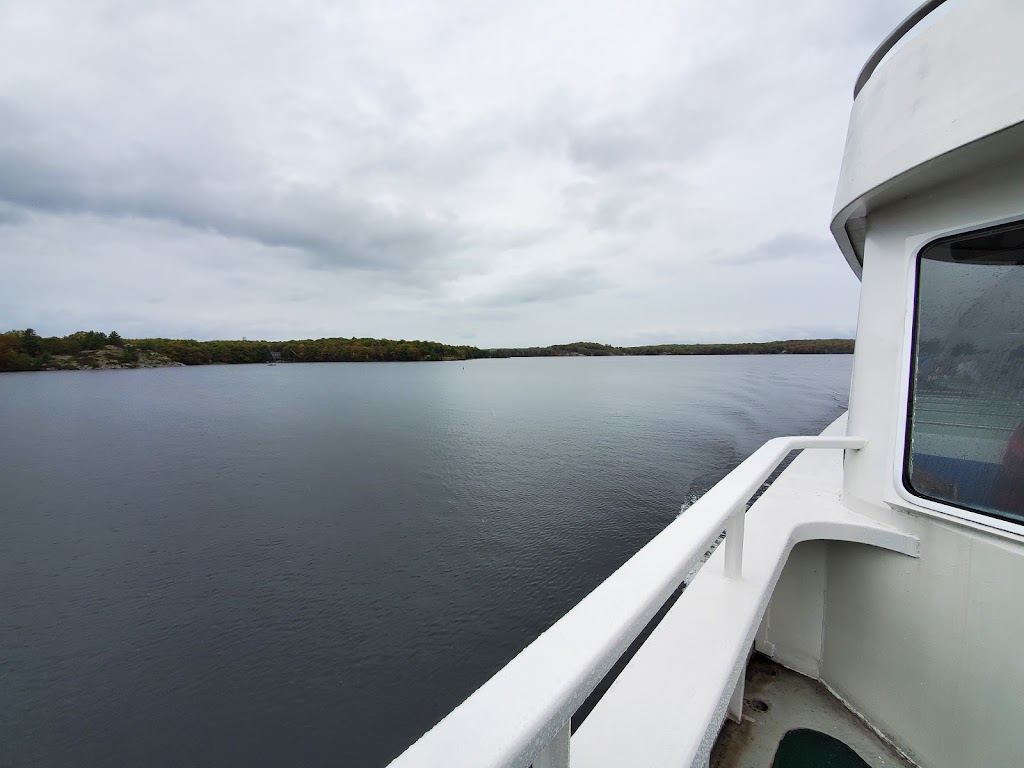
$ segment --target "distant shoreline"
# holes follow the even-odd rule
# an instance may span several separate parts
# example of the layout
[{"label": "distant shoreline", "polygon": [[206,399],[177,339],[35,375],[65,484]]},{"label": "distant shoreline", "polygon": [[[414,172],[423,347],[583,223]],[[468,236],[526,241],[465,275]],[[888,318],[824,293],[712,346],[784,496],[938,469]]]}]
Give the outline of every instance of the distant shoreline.
[{"label": "distant shoreline", "polygon": [[483,349],[471,346],[453,346],[437,342],[338,337],[277,342],[241,340],[204,341],[169,339],[124,339],[115,332],[108,334],[91,331],[82,331],[62,337],[40,337],[31,329],[0,334],[0,372],[56,370],[120,369],[225,364],[305,362],[399,362],[444,361],[524,357],[573,357],[800,354],[852,354],[855,342],[850,339],[802,339],[765,342],[721,344],[671,344],[623,347],[590,342],[581,342],[543,347]]}]

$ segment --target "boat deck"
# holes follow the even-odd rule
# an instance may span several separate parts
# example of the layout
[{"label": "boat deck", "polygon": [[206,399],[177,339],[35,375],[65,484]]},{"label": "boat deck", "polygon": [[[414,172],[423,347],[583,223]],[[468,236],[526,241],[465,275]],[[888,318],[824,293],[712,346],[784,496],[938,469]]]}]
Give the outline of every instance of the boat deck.
[{"label": "boat deck", "polygon": [[833,736],[846,744],[872,768],[914,768],[914,764],[903,757],[849,710],[820,683],[790,670],[756,653],[747,666],[743,719],[741,724],[726,720],[712,753],[710,763],[711,768],[770,768],[779,744],[785,734],[794,729],[811,729]]}]

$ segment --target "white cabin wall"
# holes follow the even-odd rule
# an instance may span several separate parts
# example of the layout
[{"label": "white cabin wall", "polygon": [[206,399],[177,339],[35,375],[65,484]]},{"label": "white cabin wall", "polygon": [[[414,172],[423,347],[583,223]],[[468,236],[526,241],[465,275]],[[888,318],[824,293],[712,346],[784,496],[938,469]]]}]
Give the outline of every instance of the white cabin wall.
[{"label": "white cabin wall", "polygon": [[[896,248],[889,241],[893,237],[880,226],[866,236],[862,281],[862,297],[858,320],[857,340],[849,405],[848,434],[870,438],[867,447],[847,456],[845,465],[844,492],[846,497],[852,496],[876,506],[881,504],[886,482],[889,478],[888,464],[892,455],[890,445],[899,406],[899,374],[902,356],[904,320],[908,302],[908,278],[905,258],[876,258],[874,254]],[[870,296],[870,305],[865,303],[864,296]]]},{"label": "white cabin wall", "polygon": [[777,662],[811,678],[818,679],[821,671],[825,601],[827,544],[822,541],[806,541],[794,547],[779,578],[756,636],[755,649],[767,655]]},{"label": "white cabin wall", "polygon": [[923,242],[955,229],[979,227],[1024,215],[1024,163],[1018,162],[869,214],[865,250],[862,294],[848,434],[867,437],[868,447],[847,458],[843,503],[860,513],[889,522],[921,538],[920,558],[912,559],[861,546],[836,543],[828,544],[821,678],[925,768],[959,768],[972,765],[1020,766],[1024,753],[1024,729],[1020,722],[1020,702],[1024,688],[1024,537],[990,530],[898,501],[895,491],[897,462],[902,453],[898,428],[904,413],[900,392],[908,351],[907,316],[910,309],[913,254]]},{"label": "white cabin wall", "polygon": [[871,515],[892,519],[885,502],[894,496],[896,465],[902,453],[898,432],[906,411],[902,393],[906,362],[910,356],[909,324],[913,301],[912,264],[917,251],[927,242],[948,234],[1024,218],[1024,154],[1016,161],[932,190],[931,194],[889,205],[868,217],[860,304],[847,434],[868,438],[868,446],[846,457],[843,497],[850,506]]},{"label": "white cabin wall", "polygon": [[975,765],[1020,766],[1024,748],[1024,730],[1020,722],[1020,698],[1024,683],[1024,665],[1019,642],[1024,633],[1024,615],[1019,594],[1022,554],[1021,545],[935,528],[922,541],[922,559],[915,561],[867,547],[837,543],[829,544],[827,592],[822,680],[925,768],[961,768]]}]

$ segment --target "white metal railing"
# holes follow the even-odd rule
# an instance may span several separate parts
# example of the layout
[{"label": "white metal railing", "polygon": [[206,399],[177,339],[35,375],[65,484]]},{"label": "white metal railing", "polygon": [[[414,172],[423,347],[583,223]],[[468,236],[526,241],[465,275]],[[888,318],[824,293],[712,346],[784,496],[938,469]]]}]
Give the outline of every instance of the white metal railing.
[{"label": "white metal railing", "polygon": [[730,578],[742,577],[743,534],[747,502],[791,451],[812,448],[860,450],[867,442],[859,437],[781,437],[769,441],[733,470],[570,611],[392,763],[392,768],[528,768],[569,768],[570,719],[666,601],[724,529],[725,533],[725,570]]}]

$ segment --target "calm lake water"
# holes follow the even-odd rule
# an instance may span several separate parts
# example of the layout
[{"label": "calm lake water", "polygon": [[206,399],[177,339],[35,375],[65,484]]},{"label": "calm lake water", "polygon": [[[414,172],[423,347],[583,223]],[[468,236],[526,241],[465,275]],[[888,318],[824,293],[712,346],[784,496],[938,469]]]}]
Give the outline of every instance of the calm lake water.
[{"label": "calm lake water", "polygon": [[211,765],[382,766],[449,711],[672,520],[686,504],[773,435],[818,432],[846,407],[852,357],[846,356],[519,359],[446,363],[244,366],[0,375],[0,766]]}]

